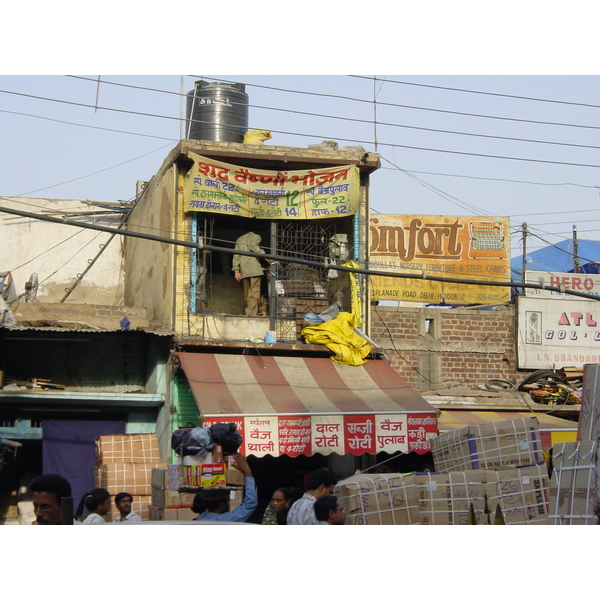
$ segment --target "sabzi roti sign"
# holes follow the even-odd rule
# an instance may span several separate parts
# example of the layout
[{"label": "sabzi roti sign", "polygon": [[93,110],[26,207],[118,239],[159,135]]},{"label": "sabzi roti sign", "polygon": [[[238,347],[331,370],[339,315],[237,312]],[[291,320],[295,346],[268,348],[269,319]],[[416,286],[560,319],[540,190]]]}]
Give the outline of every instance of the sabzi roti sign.
[{"label": "sabzi roti sign", "polygon": [[478,217],[419,215],[377,215],[371,217],[369,243],[370,249],[369,268],[373,270],[415,274],[460,279],[481,280],[483,285],[470,285],[431,281],[426,279],[413,279],[373,276],[370,280],[372,300],[408,301],[421,303],[474,304],[495,304],[510,301],[510,287],[485,286],[484,281],[510,281],[510,245],[508,217]]}]

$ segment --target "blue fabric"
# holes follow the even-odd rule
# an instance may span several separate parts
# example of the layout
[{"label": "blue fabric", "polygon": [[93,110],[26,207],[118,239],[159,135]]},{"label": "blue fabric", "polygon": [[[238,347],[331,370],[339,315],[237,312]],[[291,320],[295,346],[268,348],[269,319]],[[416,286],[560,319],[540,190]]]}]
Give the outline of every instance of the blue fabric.
[{"label": "blue fabric", "polygon": [[234,522],[244,522],[250,517],[257,505],[257,490],[254,477],[245,477],[245,484],[244,497],[242,503],[232,511],[222,514],[206,512],[199,515],[196,520],[209,521]]},{"label": "blue fabric", "polygon": [[96,466],[95,443],[95,438],[105,435],[121,434],[125,433],[125,421],[46,420],[42,420],[42,461],[44,474],[58,474],[68,480],[72,487],[73,505],[75,511],[82,496],[86,493],[95,488],[93,473]]},{"label": "blue fabric", "polygon": [[[526,270],[569,273],[574,271],[573,255],[574,251],[574,242],[571,238],[546,248],[542,248],[526,254]],[[598,267],[596,263],[600,263],[600,241],[586,240],[578,240],[578,257],[584,273],[598,273]],[[522,281],[522,268],[523,256],[511,259],[511,271],[513,282]]]}]

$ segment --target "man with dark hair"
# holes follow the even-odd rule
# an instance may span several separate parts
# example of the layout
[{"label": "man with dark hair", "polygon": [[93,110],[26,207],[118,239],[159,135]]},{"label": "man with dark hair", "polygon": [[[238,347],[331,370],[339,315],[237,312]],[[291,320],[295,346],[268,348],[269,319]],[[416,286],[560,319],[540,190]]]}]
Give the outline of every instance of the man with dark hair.
[{"label": "man with dark hair", "polygon": [[113,521],[121,523],[125,522],[129,523],[134,522],[142,522],[142,517],[132,510],[132,505],[133,499],[132,495],[126,492],[120,492],[114,497],[115,504],[120,514]]},{"label": "man with dark hair", "polygon": [[332,495],[322,497],[315,501],[314,506],[314,510],[316,518],[319,524],[340,525],[345,524],[346,516],[345,510],[341,503],[336,496]]},{"label": "man with dark hair", "polygon": [[61,476],[54,474],[40,475],[28,485],[33,497],[33,505],[37,524],[44,525],[63,525],[62,521],[61,502],[62,498],[72,498],[72,492],[70,483]]},{"label": "man with dark hair", "polygon": [[234,457],[236,466],[245,476],[244,496],[241,504],[232,510],[230,508],[230,491],[217,488],[202,490],[196,494],[193,511],[197,512],[202,511],[195,520],[206,521],[237,522],[245,522],[252,514],[257,505],[257,493],[256,484],[246,459],[243,455],[236,453]]},{"label": "man with dark hair", "polygon": [[314,511],[314,505],[315,501],[324,496],[330,496],[333,492],[334,487],[338,480],[332,472],[326,468],[321,468],[312,472],[307,481],[307,489],[303,496],[293,504],[289,511],[287,521],[287,525],[314,524],[318,523]]}]

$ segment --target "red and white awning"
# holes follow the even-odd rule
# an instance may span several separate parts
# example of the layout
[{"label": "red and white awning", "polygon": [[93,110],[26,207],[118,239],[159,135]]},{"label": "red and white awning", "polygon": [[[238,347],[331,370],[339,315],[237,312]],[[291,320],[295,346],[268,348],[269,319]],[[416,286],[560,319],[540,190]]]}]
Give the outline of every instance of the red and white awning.
[{"label": "red and white awning", "polygon": [[430,450],[430,440],[437,435],[437,410],[425,400],[384,360],[369,360],[363,367],[337,364],[327,358],[294,357],[192,353],[176,353],[179,359],[201,413],[205,427],[217,422],[234,422],[244,441],[240,451],[246,455],[263,456],[329,454],[350,454],[408,452],[424,453]]}]

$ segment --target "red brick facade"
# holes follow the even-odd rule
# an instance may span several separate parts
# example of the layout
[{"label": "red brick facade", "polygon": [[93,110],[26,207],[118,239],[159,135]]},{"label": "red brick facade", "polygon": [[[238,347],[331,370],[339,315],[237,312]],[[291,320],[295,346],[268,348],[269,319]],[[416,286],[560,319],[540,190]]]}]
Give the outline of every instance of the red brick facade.
[{"label": "red brick facade", "polygon": [[429,309],[405,307],[371,306],[370,338],[383,348],[393,367],[418,391],[442,389],[459,386],[474,389],[492,379],[504,379],[518,383],[529,373],[516,371],[515,309],[513,305],[491,310],[446,309]]}]

